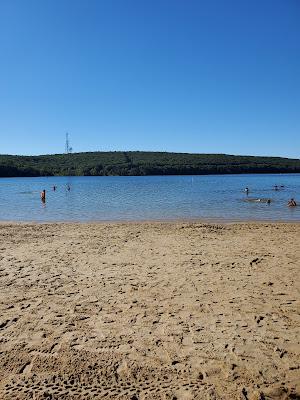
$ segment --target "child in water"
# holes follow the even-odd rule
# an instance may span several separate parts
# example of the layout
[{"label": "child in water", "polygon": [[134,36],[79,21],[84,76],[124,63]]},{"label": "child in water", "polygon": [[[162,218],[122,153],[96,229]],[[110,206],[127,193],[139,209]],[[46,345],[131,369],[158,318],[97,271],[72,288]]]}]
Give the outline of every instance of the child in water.
[{"label": "child in water", "polygon": [[46,193],[45,188],[40,194],[41,200],[44,204],[46,200]]},{"label": "child in water", "polygon": [[291,198],[288,202],[288,206],[291,207],[297,206],[297,204],[295,200],[293,199],[295,198]]}]

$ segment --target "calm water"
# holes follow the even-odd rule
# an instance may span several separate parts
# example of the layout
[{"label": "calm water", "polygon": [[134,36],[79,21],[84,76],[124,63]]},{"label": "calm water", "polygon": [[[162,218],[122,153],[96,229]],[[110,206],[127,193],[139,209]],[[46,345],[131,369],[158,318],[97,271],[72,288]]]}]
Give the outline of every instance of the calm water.
[{"label": "calm water", "polygon": [[[300,221],[300,206],[290,208],[285,205],[290,197],[294,197],[300,205],[300,174],[284,174],[252,175],[178,176],[124,177],[53,177],[31,178],[0,178],[0,220],[13,221],[81,221],[186,219],[249,220],[277,220]],[[268,198],[272,200],[271,204],[248,201],[246,199]],[[41,204],[39,192],[45,188],[47,192],[46,204]],[[276,191],[271,188],[276,184],[285,186],[282,190]],[[247,185],[250,190],[248,197],[243,191]],[[68,183],[71,188],[70,193],[65,189]],[[57,185],[57,191],[52,191],[53,184]]]}]

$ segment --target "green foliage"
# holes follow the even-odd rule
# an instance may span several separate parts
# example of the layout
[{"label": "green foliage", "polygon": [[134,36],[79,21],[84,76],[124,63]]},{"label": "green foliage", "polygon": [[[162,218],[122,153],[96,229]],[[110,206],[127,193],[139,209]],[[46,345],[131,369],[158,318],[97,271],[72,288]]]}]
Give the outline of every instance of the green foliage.
[{"label": "green foliage", "polygon": [[186,175],[219,174],[260,173],[300,173],[300,160],[274,157],[237,156],[221,154],[198,154],[155,152],[90,152],[86,153],[62,154],[34,156],[22,156],[0,155],[0,177],[33,176],[54,176],[61,175],[65,176],[76,175],[97,176],[120,175]]}]

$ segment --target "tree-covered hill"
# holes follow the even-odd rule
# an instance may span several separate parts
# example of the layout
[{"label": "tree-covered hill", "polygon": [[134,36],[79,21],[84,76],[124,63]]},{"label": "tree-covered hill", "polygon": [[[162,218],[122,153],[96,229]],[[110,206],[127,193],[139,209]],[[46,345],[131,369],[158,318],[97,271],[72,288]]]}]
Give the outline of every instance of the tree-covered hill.
[{"label": "tree-covered hill", "polygon": [[110,175],[182,175],[215,174],[260,173],[300,173],[300,160],[276,157],[238,156],[219,154],[200,154],[153,152],[144,152],[94,152],[32,156],[0,155],[0,177],[34,176],[71,175],[97,175],[101,176]]}]

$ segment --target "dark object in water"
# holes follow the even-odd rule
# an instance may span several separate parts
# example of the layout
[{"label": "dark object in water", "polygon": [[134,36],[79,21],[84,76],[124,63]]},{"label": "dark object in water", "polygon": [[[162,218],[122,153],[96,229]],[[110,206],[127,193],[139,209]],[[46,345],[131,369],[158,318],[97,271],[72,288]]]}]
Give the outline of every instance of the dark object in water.
[{"label": "dark object in water", "polygon": [[291,198],[288,202],[288,206],[290,207],[294,207],[298,205],[297,204],[295,200],[293,199],[295,198]]}]

